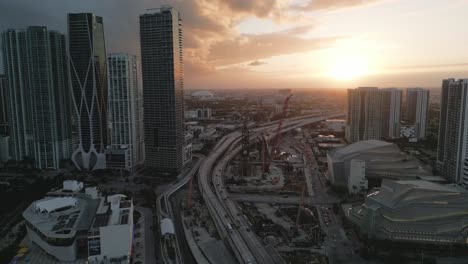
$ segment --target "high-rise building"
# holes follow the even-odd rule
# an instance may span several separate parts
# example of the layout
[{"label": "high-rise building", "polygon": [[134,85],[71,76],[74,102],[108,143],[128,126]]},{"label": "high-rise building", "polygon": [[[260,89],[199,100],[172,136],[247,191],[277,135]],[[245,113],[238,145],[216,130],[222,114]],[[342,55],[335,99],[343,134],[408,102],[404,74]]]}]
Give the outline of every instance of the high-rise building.
[{"label": "high-rise building", "polygon": [[382,113],[381,109],[382,105],[382,97],[380,91],[375,87],[361,87],[356,89],[348,89],[348,111],[347,120],[346,137],[349,142],[353,142],[362,140],[377,139],[382,139]]},{"label": "high-rise building", "polygon": [[44,169],[58,169],[60,165],[60,160],[69,158],[70,131],[68,121],[68,89],[66,66],[65,36],[57,32],[48,31],[46,27],[33,26],[23,30],[12,29],[5,31],[2,35],[3,56],[5,65],[7,87],[6,91],[12,150],[12,158],[16,160],[22,160],[27,157],[33,159],[37,168]]},{"label": "high-rise building", "polygon": [[5,75],[0,75],[0,135],[8,135],[8,119],[7,112],[8,114],[7,99],[7,94],[6,79]]},{"label": "high-rise building", "polygon": [[[122,53],[114,53],[108,55],[109,83],[109,104],[110,138],[110,151],[106,155],[107,167],[113,169],[114,159],[124,158],[125,164],[117,160],[117,165],[123,164],[123,167],[117,166],[116,169],[120,168],[130,170],[143,162],[144,156],[143,120],[142,95],[142,91],[138,81],[138,66],[136,56]],[[120,155],[114,155],[120,151]]]},{"label": "high-rise building", "polygon": [[442,87],[439,132],[438,151],[437,162],[440,174],[452,182],[458,183],[467,188],[468,186],[468,111],[468,79],[463,79],[457,80],[451,79],[443,80]]},{"label": "high-rise building", "polygon": [[386,89],[381,89],[379,90],[382,95],[382,103],[381,107],[382,115],[382,136],[385,138],[392,138],[392,139],[400,137],[400,131],[401,111],[402,91],[397,89],[391,88]]},{"label": "high-rise building", "polygon": [[92,170],[105,168],[105,148],[107,144],[107,67],[105,41],[104,36],[103,19],[90,13],[77,13],[73,14],[68,14],[68,21],[69,69],[72,99],[73,118],[76,137],[74,143],[74,151],[72,155],[72,160],[79,169],[86,170]]},{"label": "high-rise building", "polygon": [[402,93],[400,90],[392,88],[384,89],[379,89],[375,87],[360,87],[356,89],[348,89],[348,109],[346,133],[346,137],[349,142],[354,142],[362,140],[389,138],[398,138],[400,135],[400,123],[401,101]]},{"label": "high-rise building", "polygon": [[429,94],[429,90],[418,88],[407,88],[406,103],[406,120],[410,125],[414,126],[415,134],[415,138],[425,138],[426,134],[428,119]]},{"label": "high-rise building", "polygon": [[183,93],[183,48],[182,21],[178,12],[172,7],[164,6],[149,13],[140,16],[140,34],[144,104],[145,161],[145,165],[149,171],[170,174],[179,174],[183,165],[182,153],[184,142],[184,116]]}]

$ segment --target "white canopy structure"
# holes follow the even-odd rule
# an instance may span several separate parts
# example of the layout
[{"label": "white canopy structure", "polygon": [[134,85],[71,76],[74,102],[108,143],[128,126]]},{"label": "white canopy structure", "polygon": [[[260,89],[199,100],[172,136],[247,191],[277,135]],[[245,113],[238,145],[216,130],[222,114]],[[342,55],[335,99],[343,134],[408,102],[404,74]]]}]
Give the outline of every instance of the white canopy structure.
[{"label": "white canopy structure", "polygon": [[45,200],[41,200],[36,203],[35,207],[36,211],[49,213],[65,207],[73,207],[77,205],[77,199],[70,197],[56,197],[58,198],[54,198]]}]

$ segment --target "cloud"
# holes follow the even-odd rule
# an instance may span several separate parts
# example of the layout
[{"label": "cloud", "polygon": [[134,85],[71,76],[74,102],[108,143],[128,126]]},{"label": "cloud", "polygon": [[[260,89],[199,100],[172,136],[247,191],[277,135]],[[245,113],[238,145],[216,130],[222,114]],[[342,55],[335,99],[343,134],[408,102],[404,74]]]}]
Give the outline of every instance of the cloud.
[{"label": "cloud", "polygon": [[299,6],[294,6],[295,9],[305,11],[314,11],[328,9],[337,9],[346,8],[364,5],[376,2],[379,0],[309,0],[305,5]]},{"label": "cloud", "polygon": [[7,10],[0,17],[0,31],[10,28],[23,28],[33,25],[46,25],[49,29],[67,33],[67,13],[80,12],[90,12],[103,17],[107,52],[126,52],[140,56],[138,17],[151,8],[156,8],[163,4],[173,5],[181,14],[184,26],[184,51],[186,83],[189,87],[194,78],[198,78],[203,75],[211,76],[218,71],[216,67],[230,64],[251,62],[281,55],[308,51],[327,46],[333,42],[335,38],[317,39],[304,39],[299,36],[314,29],[316,24],[301,25],[281,32],[257,35],[242,35],[236,30],[236,26],[245,19],[253,17],[274,20],[278,23],[289,17],[291,9],[289,0],[101,0],[97,1],[93,0],[17,0],[13,1],[0,1],[0,10]]},{"label": "cloud", "polygon": [[223,65],[227,65],[268,58],[275,56],[299,53],[315,50],[327,47],[336,42],[340,37],[319,38],[313,39],[306,39],[296,36],[287,34],[283,32],[275,32],[277,33],[259,34],[260,35],[245,34],[232,39],[228,39],[214,43],[208,55],[208,60],[218,66]]},{"label": "cloud", "polygon": [[253,61],[249,63],[248,62],[248,66],[258,66],[262,65],[267,64],[267,63],[263,61],[262,61],[257,60]]}]

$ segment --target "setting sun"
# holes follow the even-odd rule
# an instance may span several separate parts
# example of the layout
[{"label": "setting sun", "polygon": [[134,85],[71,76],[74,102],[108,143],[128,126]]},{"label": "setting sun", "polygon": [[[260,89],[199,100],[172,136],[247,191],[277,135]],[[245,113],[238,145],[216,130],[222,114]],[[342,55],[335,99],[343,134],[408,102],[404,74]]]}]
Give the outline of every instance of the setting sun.
[{"label": "setting sun", "polygon": [[354,79],[365,75],[369,73],[369,66],[365,59],[355,56],[340,56],[333,61],[330,66],[328,71],[328,75],[333,78],[339,80],[345,81]]}]

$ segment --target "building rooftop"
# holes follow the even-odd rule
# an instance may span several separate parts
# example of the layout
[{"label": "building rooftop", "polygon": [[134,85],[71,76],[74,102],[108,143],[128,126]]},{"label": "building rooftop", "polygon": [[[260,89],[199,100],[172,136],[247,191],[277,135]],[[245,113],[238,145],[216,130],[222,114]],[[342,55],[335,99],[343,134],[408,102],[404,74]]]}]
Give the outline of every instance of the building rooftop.
[{"label": "building rooftop", "polygon": [[344,147],[341,147],[331,150],[328,154],[333,162],[343,162],[355,159],[366,161],[366,173],[368,177],[374,177],[375,175],[386,176],[390,178],[410,177],[419,176],[429,176],[433,174],[430,167],[424,164],[419,159],[405,153],[401,152],[398,146],[392,143],[378,140],[367,140],[363,141],[359,141]]},{"label": "building rooftop", "polygon": [[81,230],[89,228],[94,217],[98,205],[98,201],[89,197],[84,194],[80,194],[74,197],[49,197],[33,202],[23,213],[24,218],[39,231],[48,237],[54,237],[59,238],[72,237],[76,234],[77,230]]}]

